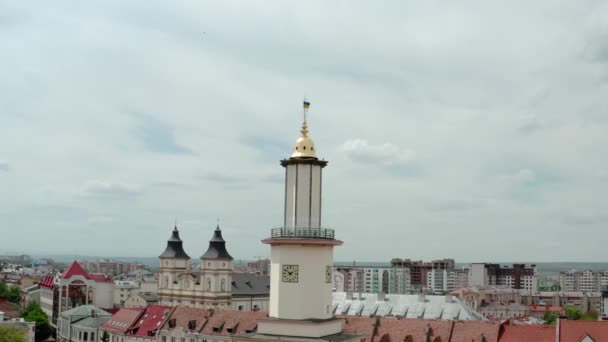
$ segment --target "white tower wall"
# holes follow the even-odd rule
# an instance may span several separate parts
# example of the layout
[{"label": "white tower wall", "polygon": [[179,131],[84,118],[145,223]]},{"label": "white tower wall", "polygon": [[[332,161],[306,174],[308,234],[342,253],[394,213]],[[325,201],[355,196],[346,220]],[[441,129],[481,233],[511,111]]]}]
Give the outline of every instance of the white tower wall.
[{"label": "white tower wall", "polygon": [[319,228],[321,224],[321,166],[310,163],[295,163],[286,165],[285,213],[284,224],[286,228]]},{"label": "white tower wall", "polygon": [[[333,266],[333,246],[321,245],[317,246],[313,245],[290,245],[273,245],[271,253],[272,265],[271,269],[270,300],[269,316],[284,319],[294,319],[298,320],[311,319],[327,319],[333,317],[332,306],[333,274],[331,282],[326,283],[326,266]],[[298,265],[299,270],[298,283],[293,283],[282,282],[282,271],[283,265]]]}]

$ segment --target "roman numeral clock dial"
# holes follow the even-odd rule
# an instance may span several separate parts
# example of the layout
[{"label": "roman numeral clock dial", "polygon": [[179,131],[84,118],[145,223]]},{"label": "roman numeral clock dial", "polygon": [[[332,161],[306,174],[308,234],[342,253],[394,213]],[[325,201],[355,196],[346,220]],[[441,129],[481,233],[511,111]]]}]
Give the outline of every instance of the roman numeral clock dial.
[{"label": "roman numeral clock dial", "polygon": [[282,281],[285,282],[297,283],[298,281],[299,273],[299,269],[298,265],[283,265],[282,272]]}]

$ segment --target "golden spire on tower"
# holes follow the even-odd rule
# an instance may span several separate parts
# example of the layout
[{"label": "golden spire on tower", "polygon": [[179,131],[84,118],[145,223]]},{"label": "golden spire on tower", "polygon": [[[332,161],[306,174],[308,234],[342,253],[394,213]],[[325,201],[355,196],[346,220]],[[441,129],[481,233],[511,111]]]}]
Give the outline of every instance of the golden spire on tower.
[{"label": "golden spire on tower", "polygon": [[303,106],[303,120],[301,132],[301,137],[297,139],[291,158],[316,158],[315,148],[313,140],[308,137],[308,129],[307,120],[308,110],[310,106],[310,102],[304,99]]}]

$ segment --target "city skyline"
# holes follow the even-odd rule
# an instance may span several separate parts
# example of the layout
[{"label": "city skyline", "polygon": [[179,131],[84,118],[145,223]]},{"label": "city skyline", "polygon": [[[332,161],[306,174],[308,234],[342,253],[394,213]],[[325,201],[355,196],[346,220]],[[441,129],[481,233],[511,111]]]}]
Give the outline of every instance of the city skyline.
[{"label": "city skyline", "polygon": [[319,3],[288,5],[276,2],[234,5],[185,2],[178,8],[167,8],[157,3],[107,1],[97,5],[60,2],[49,4],[1,2],[0,34],[7,47],[0,58],[6,73],[0,80],[0,216],[3,220],[1,249],[30,254],[37,252],[84,255],[159,256],[176,222],[186,251],[195,259],[204,253],[218,221],[234,259],[271,255],[261,241],[283,222],[283,170],[278,160],[289,157],[300,128],[302,98],[311,100],[309,128],[320,158],[330,161],[324,172],[323,225],[333,228],[345,245],[336,250],[335,260],[389,260],[395,257],[429,260],[450,257],[463,262],[519,259],[527,261],[602,261],[608,205],[601,196],[608,187],[608,162],[600,158],[608,142],[606,108],[608,48],[606,44],[608,5],[596,2],[538,2],[524,5],[469,2],[467,8],[460,5],[387,3],[386,7]]}]

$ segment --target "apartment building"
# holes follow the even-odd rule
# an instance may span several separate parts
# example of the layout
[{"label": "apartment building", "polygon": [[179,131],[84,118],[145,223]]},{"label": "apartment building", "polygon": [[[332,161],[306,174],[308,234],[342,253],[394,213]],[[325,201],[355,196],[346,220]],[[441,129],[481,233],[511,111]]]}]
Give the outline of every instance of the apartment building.
[{"label": "apartment building", "polygon": [[608,287],[608,270],[597,271],[589,270],[569,270],[560,272],[559,279],[560,287],[561,291],[572,292],[598,292]]},{"label": "apartment building", "polygon": [[390,261],[391,267],[398,268],[405,268],[409,269],[411,282],[411,286],[415,288],[422,288],[427,286],[428,282],[428,272],[429,272],[435,269],[446,270],[455,270],[455,263],[454,259],[441,259],[425,262],[421,260],[416,260],[395,258]]},{"label": "apartment building", "polygon": [[411,289],[411,283],[409,269],[405,268],[371,267],[334,267],[334,287],[337,292],[372,293],[380,293],[403,294],[408,293]]}]

